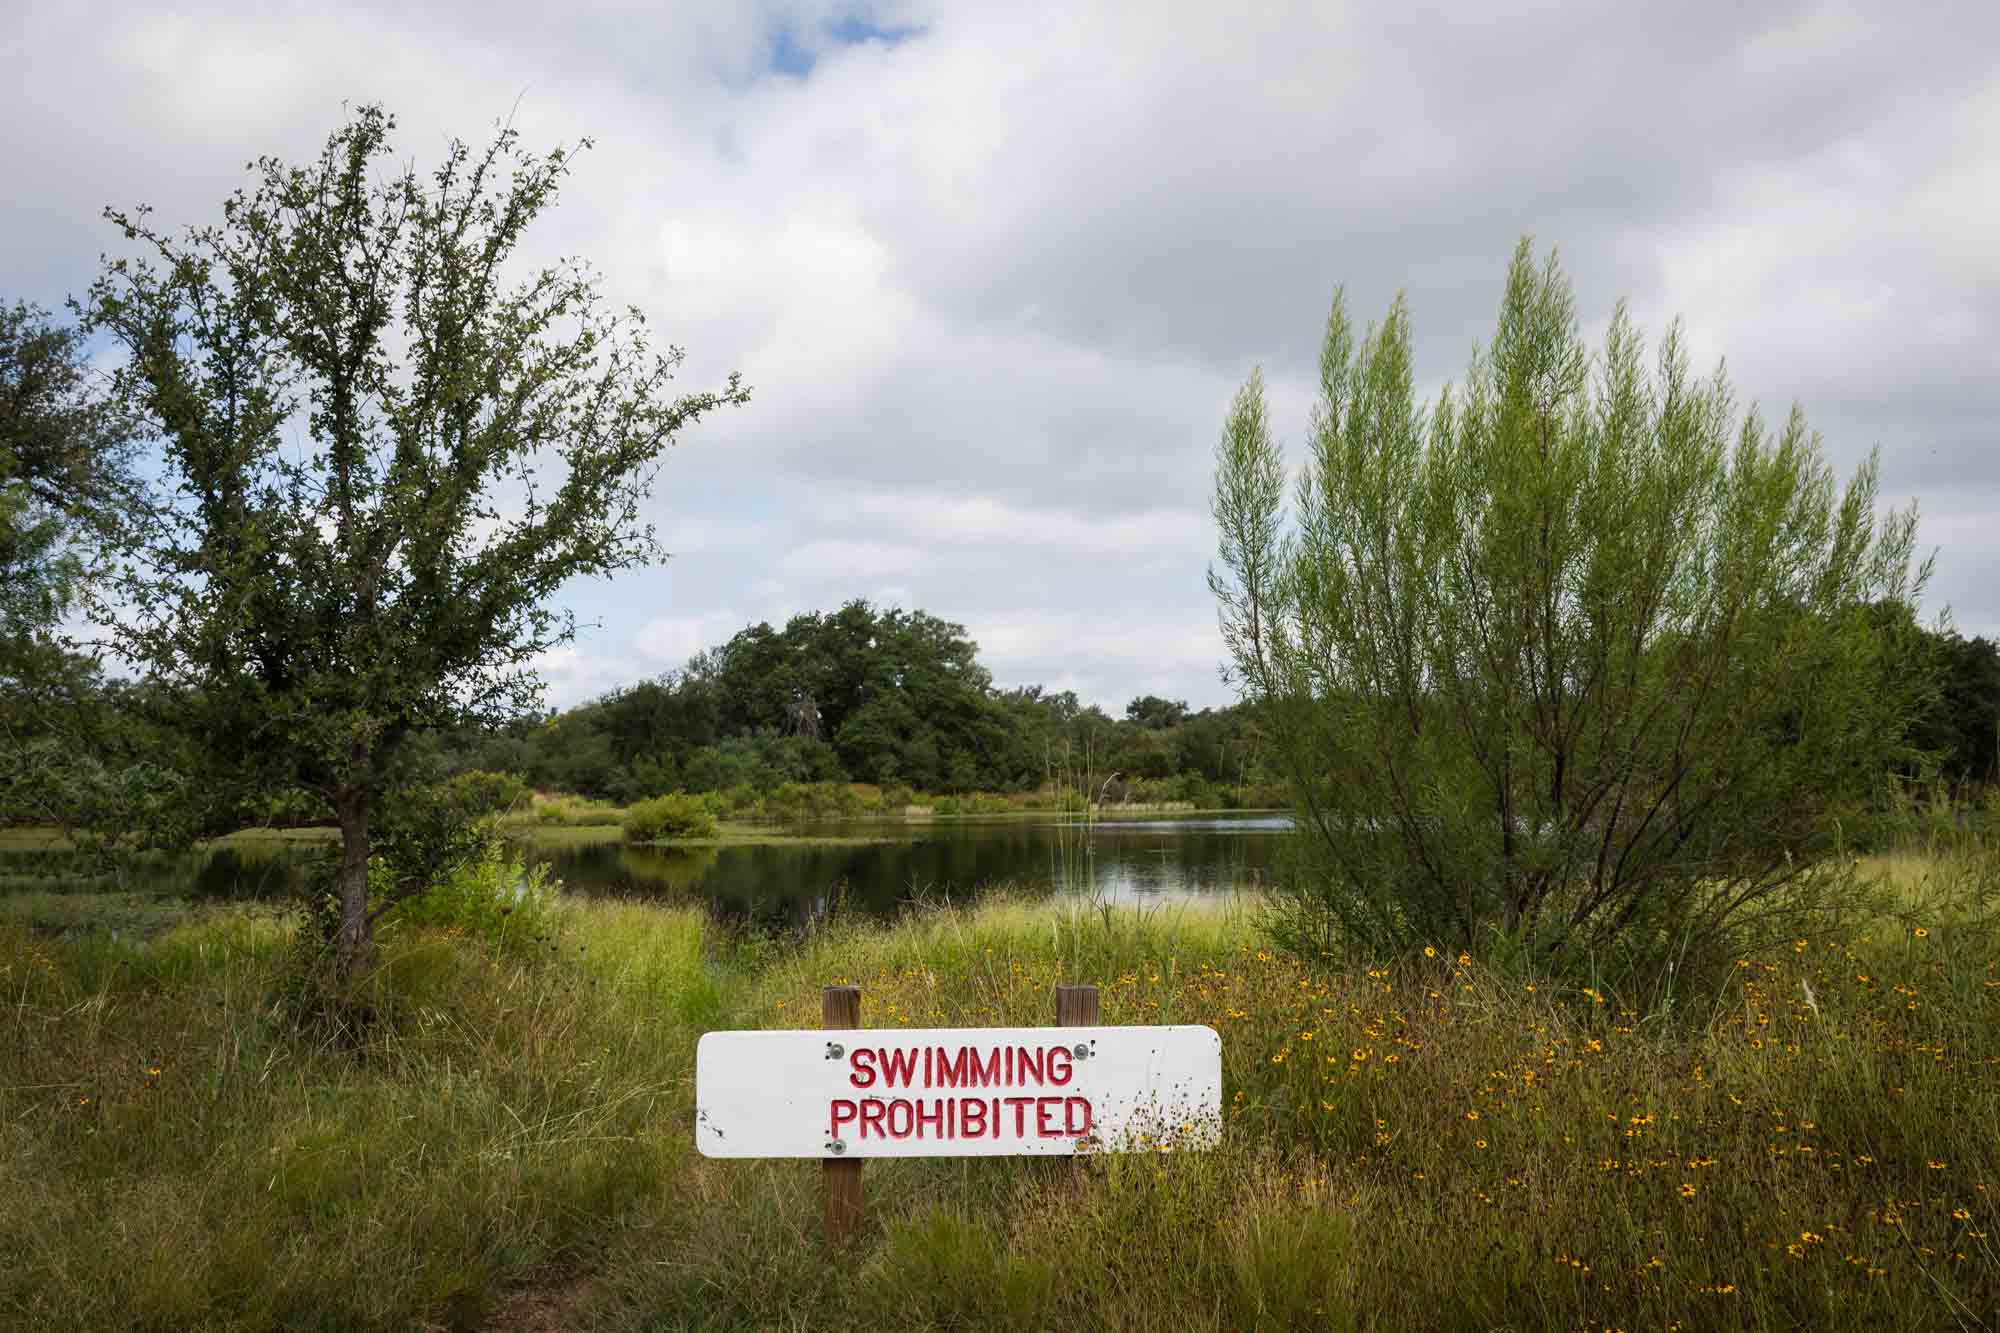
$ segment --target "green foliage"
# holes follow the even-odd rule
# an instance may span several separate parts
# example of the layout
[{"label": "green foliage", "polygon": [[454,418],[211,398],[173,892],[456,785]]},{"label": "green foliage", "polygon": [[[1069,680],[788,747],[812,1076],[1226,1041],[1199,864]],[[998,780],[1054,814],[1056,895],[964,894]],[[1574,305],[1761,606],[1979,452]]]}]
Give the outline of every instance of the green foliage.
[{"label": "green foliage", "polygon": [[1740,925],[1782,931],[1782,915],[1815,885],[1805,869],[1840,849],[1837,811],[1873,799],[1890,769],[1917,761],[1905,738],[1931,687],[1909,629],[1928,565],[1912,578],[1913,509],[1875,521],[1876,465],[1871,459],[1841,492],[1797,409],[1774,437],[1753,413],[1739,421],[1725,380],[1692,378],[1676,328],[1648,372],[1639,337],[1620,309],[1596,358],[1581,344],[1567,279],[1522,243],[1511,263],[1495,341],[1427,412],[1414,399],[1408,318],[1401,301],[1358,341],[1336,297],[1321,355],[1321,390],[1289,535],[1283,525],[1282,466],[1255,375],[1237,396],[1219,449],[1216,498],[1223,572],[1211,574],[1234,669],[1283,759],[1303,831],[1289,923],[1300,942],[1362,956],[1479,945],[1495,930],[1543,966],[1658,966],[1690,949],[1718,949]]},{"label": "green foliage", "polygon": [[[116,806],[123,764],[101,742],[105,719],[96,660],[81,654],[59,624],[104,567],[108,535],[138,506],[129,421],[90,362],[81,330],[52,323],[46,310],[20,303],[0,307],[0,823],[40,823],[74,828],[83,816]],[[108,823],[128,835],[133,825]]]},{"label": "green foliage", "polygon": [[712,838],[718,833],[715,817],[698,797],[671,794],[635,804],[627,810],[623,823],[625,840],[629,842],[649,842]]},{"label": "green foliage", "polygon": [[454,781],[407,786],[384,808],[372,831],[370,899],[379,911],[388,904],[424,890],[452,876],[461,867],[484,858],[498,842],[496,818],[486,809],[485,798],[490,794],[478,784]]},{"label": "green foliage", "polygon": [[530,805],[521,814],[528,822],[549,826],[574,827],[599,827],[614,826],[624,823],[624,811],[605,802],[574,796],[546,796],[536,793]]},{"label": "green foliage", "polygon": [[[433,882],[398,902],[391,921],[442,929],[475,937],[495,949],[522,955],[544,943],[553,931],[559,910],[558,887],[546,864],[527,866],[522,849],[496,836]],[[397,888],[391,868],[380,858],[370,869],[378,900],[393,900]]]},{"label": "green foliage", "polygon": [[1126,708],[1125,715],[1127,719],[1149,730],[1162,730],[1182,724],[1190,714],[1186,701],[1173,701],[1150,695],[1134,698]]},{"label": "green foliage", "polygon": [[144,209],[105,214],[141,255],[110,261],[88,295],[85,327],[110,334],[129,355],[118,386],[162,451],[161,501],[123,525],[121,575],[98,605],[121,653],[146,668],[203,762],[193,785],[223,797],[296,786],[320,794],[342,826],[340,959],[351,970],[368,956],[370,818],[405,774],[396,761],[413,733],[512,716],[537,698],[533,657],[573,636],[575,622],[548,601],[571,576],[608,574],[652,559],[660,548],[637,516],[660,459],[681,428],[748,395],[734,376],[720,392],[669,396],[679,352],[654,353],[637,312],[606,314],[593,273],[578,260],[539,269],[511,288],[503,280],[530,223],[553,202],[574,154],[526,155],[506,129],[482,153],[454,140],[435,172],[393,166],[392,117],[364,106],[307,167],[261,159],[252,186],[224,202],[221,224],[176,235],[152,227]]},{"label": "green foliage", "polygon": [[1931,667],[1941,675],[1941,687],[1932,704],[1918,720],[1912,740],[1921,748],[1939,754],[1943,774],[1960,787],[1986,786],[2000,779],[2000,647],[1982,636],[1966,640],[1954,631],[1931,632],[1918,629]]},{"label": "green foliage", "polygon": [[[439,745],[445,764],[515,768],[537,787],[629,803],[675,791],[727,793],[717,810],[786,819],[784,797],[773,807],[768,797],[786,784],[844,784],[947,793],[963,802],[982,793],[1021,793],[1040,785],[1044,754],[1060,744],[1091,745],[1107,760],[1106,771],[1149,782],[1197,776],[1205,803],[1248,804],[1245,788],[1274,782],[1259,721],[1248,707],[1190,712],[1184,703],[1147,696],[1134,700],[1117,721],[1068,692],[1050,693],[1033,686],[996,692],[962,629],[921,611],[879,611],[855,601],[836,613],[795,616],[782,631],[753,625],[679,671],[623,688],[549,718],[497,730],[463,729]],[[907,800],[881,803],[898,813]]]},{"label": "green foliage", "polygon": [[[117,398],[93,371],[81,329],[54,324],[45,309],[19,302],[0,306],[0,703],[26,706],[16,693],[32,693],[64,665],[61,638],[54,627],[102,556],[104,539],[137,505],[130,423]],[[29,719],[11,707],[0,713],[12,728]]]},{"label": "green foliage", "polygon": [[864,805],[860,796],[845,782],[818,782],[814,783],[786,783],[764,796],[760,804],[761,818],[786,823],[801,823],[854,818],[864,813]]},{"label": "green foliage", "polygon": [[477,814],[506,814],[524,804],[530,797],[524,782],[515,774],[475,770],[456,773],[445,784],[456,802],[468,811]]},{"label": "green foliage", "polygon": [[996,794],[974,792],[963,795],[932,798],[928,804],[933,813],[939,815],[1002,815],[1015,813],[1027,807],[1016,802],[1022,798],[1010,798]]},{"label": "green foliage", "polygon": [[[1892,868],[1901,897],[1890,915],[1751,955],[1671,1017],[1595,986],[1525,985],[1476,959],[1415,957],[1346,971],[1274,951],[1250,911],[1225,905],[1095,910],[1008,898],[911,912],[891,926],[834,925],[791,947],[752,946],[716,931],[698,910],[621,902],[568,902],[544,948],[500,951],[441,929],[384,929],[381,964],[343,993],[373,1018],[340,1044],[273,1011],[295,926],[266,912],[219,910],[141,942],[0,927],[0,968],[12,1026],[0,1046],[1,1326],[110,1329],[435,1327],[736,1328],[814,1327],[1175,1329],[1560,1327],[1963,1328],[1990,1305],[2000,1267],[1985,1240],[1999,1220],[2000,1027],[1994,1020],[1994,849],[1967,845],[1940,859],[1910,848]],[[821,1172],[810,1163],[707,1160],[692,1151],[695,1046],[702,1031],[809,1026],[826,983],[858,982],[867,1027],[1046,1025],[1056,982],[1096,982],[1107,1024],[1203,1023],[1222,1033],[1223,1136],[1215,1150],[1103,1157],[1085,1164],[991,1160],[870,1162],[866,1223],[846,1250],[821,1247]]]},{"label": "green foliage", "polygon": [[243,825],[268,828],[292,828],[325,826],[333,823],[333,814],[323,799],[314,793],[294,788],[255,795],[243,804],[241,813]]}]

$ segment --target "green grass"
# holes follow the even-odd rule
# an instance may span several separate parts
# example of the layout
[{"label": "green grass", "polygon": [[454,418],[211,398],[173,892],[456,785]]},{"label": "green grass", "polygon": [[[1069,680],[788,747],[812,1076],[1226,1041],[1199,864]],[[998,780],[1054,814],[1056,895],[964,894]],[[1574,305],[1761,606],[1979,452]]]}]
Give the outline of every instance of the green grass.
[{"label": "green grass", "polygon": [[612,803],[587,797],[563,794],[547,795],[536,791],[528,807],[507,813],[500,822],[509,827],[595,827],[599,826],[614,827],[622,823],[625,811]]},{"label": "green grass", "polygon": [[[1965,1327],[1994,1323],[2000,1289],[2000,934],[1990,913],[1991,859],[1936,850],[1868,865],[1896,894],[1844,935],[1794,940],[1751,958],[1664,1015],[1441,956],[1351,971],[1316,969],[1267,945],[1251,899],[1138,911],[999,897],[970,909],[921,910],[888,927],[839,926],[791,947],[717,934],[695,909],[574,901],[539,954],[500,956],[444,931],[388,929],[378,970],[346,1000],[374,1021],[349,1038],[287,1018],[297,974],[289,919],[218,908],[144,938],[87,929],[66,937],[0,920],[0,1327],[1131,1328],[1370,1327]],[[866,1027],[1046,1023],[1063,981],[1096,981],[1107,1023],[1206,1022],[1224,1035],[1225,1132],[1214,1153],[1108,1157],[1077,1167],[1004,1159],[871,1162],[866,1221],[848,1253],[822,1250],[818,1167],[806,1161],[709,1161],[691,1145],[693,1042],[715,1027],[817,1026],[821,985],[858,982]]]},{"label": "green grass", "polygon": [[[893,834],[824,834],[793,831],[780,826],[723,821],[714,837],[675,839],[659,845],[687,849],[760,845],[783,846],[864,846],[896,841]],[[538,846],[585,846],[625,842],[622,829],[616,826],[502,825],[507,835]]]},{"label": "green grass", "polygon": [[196,911],[184,900],[143,892],[59,892],[35,890],[0,895],[0,921],[45,934],[70,934],[101,932],[109,936],[147,938],[188,920]]},{"label": "green grass", "polygon": [[0,827],[0,852],[47,851],[69,850],[73,845],[56,827]]}]

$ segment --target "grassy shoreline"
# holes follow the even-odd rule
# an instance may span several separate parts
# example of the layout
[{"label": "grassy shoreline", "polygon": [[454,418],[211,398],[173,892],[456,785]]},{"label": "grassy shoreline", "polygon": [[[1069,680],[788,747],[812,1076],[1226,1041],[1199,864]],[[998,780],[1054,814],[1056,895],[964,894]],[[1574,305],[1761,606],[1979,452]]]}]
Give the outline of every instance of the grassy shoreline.
[{"label": "grassy shoreline", "polygon": [[[1004,899],[827,931],[791,949],[722,934],[694,908],[571,900],[548,940],[504,950],[448,930],[387,929],[380,966],[355,997],[375,1021],[350,1040],[288,1020],[294,922],[273,913],[219,908],[143,942],[92,931],[62,940],[0,927],[0,1325],[113,1327],[1213,1327],[1965,1327],[1992,1320],[2000,1293],[2000,940],[1987,914],[1992,866],[1905,855],[1870,863],[1902,900],[1840,938],[1796,940],[1750,958],[1668,1012],[1545,985],[1450,956],[1353,969],[1308,965],[1265,942],[1252,900],[1125,910]],[[691,1147],[693,1040],[714,1027],[816,1026],[821,984],[861,983],[866,1027],[1048,1023],[1058,981],[1096,981],[1108,1023],[1207,1022],[1224,1035],[1226,1136],[1214,1154],[1115,1158],[1057,1174],[1009,1160],[871,1163],[867,1225],[850,1255],[820,1252],[818,1172],[809,1162],[710,1162]]]}]

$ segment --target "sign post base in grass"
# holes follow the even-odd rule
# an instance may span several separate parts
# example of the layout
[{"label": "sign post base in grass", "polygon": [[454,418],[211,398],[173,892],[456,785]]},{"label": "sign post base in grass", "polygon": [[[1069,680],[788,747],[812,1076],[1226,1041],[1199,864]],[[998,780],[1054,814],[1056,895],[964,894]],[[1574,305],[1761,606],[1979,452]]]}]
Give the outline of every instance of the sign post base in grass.
[{"label": "sign post base in grass", "polygon": [[[859,1226],[863,1212],[862,1162],[859,1158],[827,1157],[822,1164],[824,1191],[824,1230],[827,1243],[832,1247],[844,1243]],[[827,1030],[856,1029],[860,1027],[861,992],[858,986],[826,986],[823,991],[823,1028]]]}]

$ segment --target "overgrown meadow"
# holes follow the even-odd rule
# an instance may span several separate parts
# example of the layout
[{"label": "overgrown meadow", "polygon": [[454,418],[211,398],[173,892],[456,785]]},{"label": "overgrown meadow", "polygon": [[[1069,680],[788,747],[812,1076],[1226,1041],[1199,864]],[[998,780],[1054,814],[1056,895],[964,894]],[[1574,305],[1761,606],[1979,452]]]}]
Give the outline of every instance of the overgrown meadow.
[{"label": "overgrown meadow", "polygon": [[[1645,1002],[1579,983],[1558,985],[1443,951],[1370,968],[1288,955],[1268,942],[1256,902],[1120,910],[1009,896],[781,941],[722,935],[695,906],[550,900],[507,914],[434,899],[416,921],[385,927],[380,965],[358,989],[330,1001],[308,972],[298,916],[258,905],[208,909],[153,932],[42,928],[15,910],[0,933],[0,1326],[31,1328],[1257,1328],[1980,1328],[2000,1324],[2000,931],[1987,907],[2000,883],[1990,850],[1961,843],[1864,862],[1877,904],[1835,931],[1690,972]],[[820,1168],[808,1161],[708,1161],[692,1148],[693,1045],[710,1028],[817,1025],[822,984],[860,983],[866,1027],[1051,1022],[1056,983],[1096,981],[1106,1023],[1207,1023],[1223,1034],[1225,1132],[1220,1150],[1050,1163],[1014,1159],[870,1162],[860,1238],[838,1254],[821,1245]]]}]

